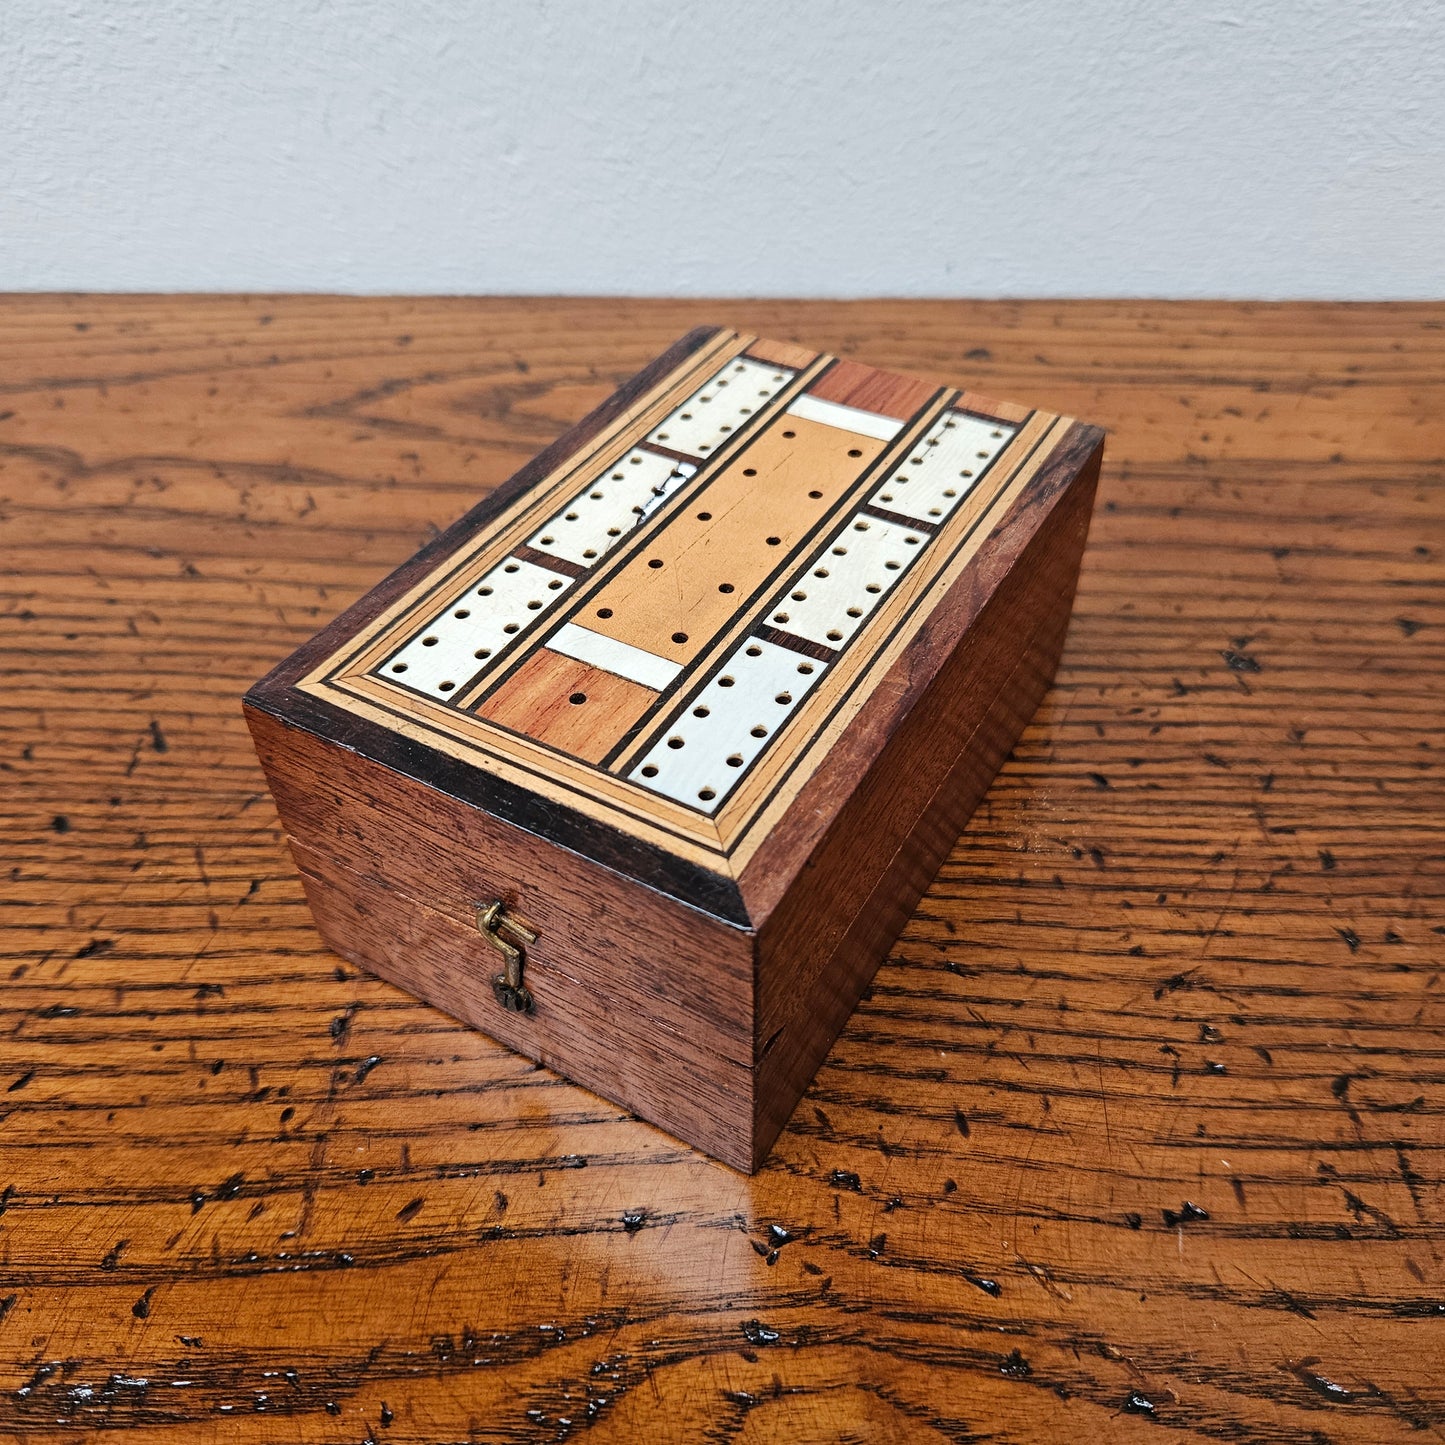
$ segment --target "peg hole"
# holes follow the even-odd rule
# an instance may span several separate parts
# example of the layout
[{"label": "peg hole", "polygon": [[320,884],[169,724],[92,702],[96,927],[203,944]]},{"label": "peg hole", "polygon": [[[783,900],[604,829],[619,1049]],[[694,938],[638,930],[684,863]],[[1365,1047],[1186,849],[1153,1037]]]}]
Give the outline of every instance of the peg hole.
[{"label": "peg hole", "polygon": [[569,702],[574,705],[579,705],[584,704],[587,700],[587,695],[583,692],[578,691],[570,695]]}]

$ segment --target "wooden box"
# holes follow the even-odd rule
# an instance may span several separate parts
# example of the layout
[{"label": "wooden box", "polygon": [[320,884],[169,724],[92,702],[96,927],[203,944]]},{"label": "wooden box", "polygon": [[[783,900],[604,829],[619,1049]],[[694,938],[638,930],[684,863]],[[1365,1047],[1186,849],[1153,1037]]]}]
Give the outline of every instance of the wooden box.
[{"label": "wooden box", "polygon": [[692,332],[249,691],[245,710],[321,934],[341,954],[735,1167],[756,1169],[1049,684],[1064,639],[1101,456],[1102,432],[1070,419],[721,329]]}]

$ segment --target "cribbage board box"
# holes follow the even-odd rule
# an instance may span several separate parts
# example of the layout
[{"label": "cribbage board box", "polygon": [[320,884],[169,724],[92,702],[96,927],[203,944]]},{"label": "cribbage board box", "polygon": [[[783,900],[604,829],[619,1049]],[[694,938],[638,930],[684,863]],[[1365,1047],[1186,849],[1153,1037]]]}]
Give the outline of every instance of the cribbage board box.
[{"label": "cribbage board box", "polygon": [[1071,419],[722,329],[690,334],[249,691],[245,711],[320,932],[337,952],[739,1169],[755,1170],[1048,686],[1064,640],[1100,462],[1103,433]]}]

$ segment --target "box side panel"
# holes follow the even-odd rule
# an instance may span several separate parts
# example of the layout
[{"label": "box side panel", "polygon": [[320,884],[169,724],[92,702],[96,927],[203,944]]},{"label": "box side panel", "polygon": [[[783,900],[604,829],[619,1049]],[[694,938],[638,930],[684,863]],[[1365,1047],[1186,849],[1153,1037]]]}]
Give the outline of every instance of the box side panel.
[{"label": "box side panel", "polygon": [[[467,941],[466,971],[485,991],[484,1007],[503,1014],[487,983],[502,961],[476,928],[475,905],[499,898],[540,935],[527,950],[528,966],[556,981],[551,989],[610,1000],[637,1029],[653,1029],[686,1041],[706,1055],[750,1067],[752,1055],[752,936],[432,788],[253,708],[247,708],[248,721],[283,823],[296,843],[314,858],[331,860],[370,893],[409,899],[448,919]],[[426,998],[425,978],[404,984],[413,960],[398,956],[387,974]],[[544,1038],[551,1024],[541,997],[531,1027]],[[554,1037],[552,1057],[562,1057],[571,1044]]]},{"label": "box side panel", "polygon": [[1100,455],[1096,451],[1043,522],[923,698],[910,711],[760,935],[757,1025],[759,1056],[754,1157],[765,1154],[875,971],[1046,691],[1062,647],[1093,499]]},{"label": "box side panel", "polygon": [[754,1169],[762,1162],[845,1025],[891,946],[906,924],[1046,692],[1056,666],[1067,618],[1035,636],[968,742],[967,747],[878,882],[846,925],[830,930],[831,951],[797,994],[803,1010],[793,1012],[765,1042],[755,1085]]},{"label": "box side panel", "polygon": [[452,919],[393,891],[375,891],[333,863],[296,845],[293,850],[316,924],[327,944],[352,962],[388,980],[692,1145],[737,1168],[751,1170],[751,1070],[695,1049],[678,1053],[667,1046],[678,1040],[643,1025],[624,1001],[577,991],[551,969],[528,967],[538,1006],[534,1017],[497,1008],[487,981],[495,965],[478,954],[478,938]]}]

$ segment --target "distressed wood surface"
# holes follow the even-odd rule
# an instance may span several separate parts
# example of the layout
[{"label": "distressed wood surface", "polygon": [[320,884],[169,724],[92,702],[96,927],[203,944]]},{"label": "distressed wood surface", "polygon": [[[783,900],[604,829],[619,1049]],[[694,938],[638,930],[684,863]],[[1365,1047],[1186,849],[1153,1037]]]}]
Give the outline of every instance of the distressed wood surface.
[{"label": "distressed wood surface", "polygon": [[[1445,704],[1445,307],[1104,304],[799,304],[32,297],[0,306],[0,766],[5,980],[0,1019],[0,1439],[66,1441],[103,1426],[135,1441],[790,1440],[1415,1440],[1445,1435],[1445,983],[1445,799],[1438,751]],[[730,324],[1100,421],[1112,429],[1075,616],[1057,683],[758,1175],[746,1180],[330,956],[317,942],[238,708],[245,686],[692,324]]]}]

